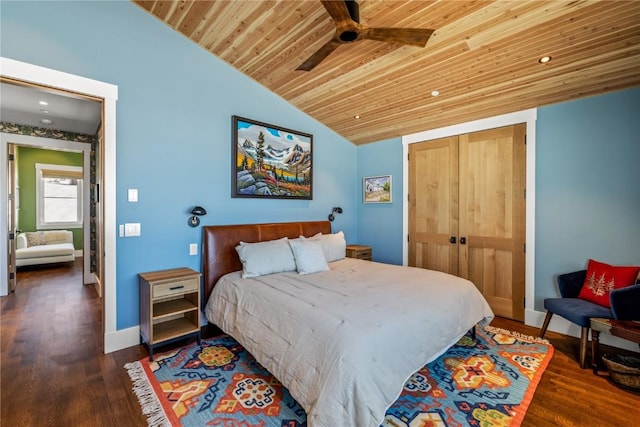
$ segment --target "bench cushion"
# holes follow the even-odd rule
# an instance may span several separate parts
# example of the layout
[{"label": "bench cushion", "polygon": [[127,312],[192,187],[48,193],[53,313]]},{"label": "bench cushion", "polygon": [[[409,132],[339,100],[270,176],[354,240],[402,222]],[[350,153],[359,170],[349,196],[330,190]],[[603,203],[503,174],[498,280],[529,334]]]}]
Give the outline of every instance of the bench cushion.
[{"label": "bench cushion", "polygon": [[601,306],[591,302],[576,298],[548,298],[544,300],[544,307],[548,310],[582,327],[590,327],[590,318],[594,317],[605,318],[613,318],[612,312],[609,308]]}]

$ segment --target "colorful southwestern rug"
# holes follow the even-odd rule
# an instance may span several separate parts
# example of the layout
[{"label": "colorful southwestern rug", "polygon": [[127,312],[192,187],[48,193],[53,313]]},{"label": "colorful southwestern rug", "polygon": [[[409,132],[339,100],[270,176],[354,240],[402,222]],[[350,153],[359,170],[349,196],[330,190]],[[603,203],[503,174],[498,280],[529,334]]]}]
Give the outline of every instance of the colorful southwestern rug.
[{"label": "colorful southwestern rug", "polygon": [[[539,381],[553,354],[553,347],[545,340],[523,336],[513,332],[487,326],[476,328],[476,339],[467,334],[442,355],[411,376],[405,384],[400,396],[387,411],[382,427],[405,427],[520,426]],[[156,356],[152,363],[147,358],[125,365],[134,384],[134,389],[150,426],[291,427],[306,427],[306,414],[281,383],[265,369],[239,344],[228,335],[202,340],[200,347],[195,344]]]}]

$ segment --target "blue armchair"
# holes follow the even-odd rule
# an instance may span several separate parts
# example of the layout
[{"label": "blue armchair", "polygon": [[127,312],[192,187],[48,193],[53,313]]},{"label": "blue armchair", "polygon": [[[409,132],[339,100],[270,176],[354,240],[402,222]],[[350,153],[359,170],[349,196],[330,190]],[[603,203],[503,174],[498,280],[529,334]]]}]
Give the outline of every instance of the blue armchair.
[{"label": "blue armchair", "polygon": [[610,294],[611,309],[579,298],[579,294],[586,277],[587,269],[570,273],[562,274],[557,277],[557,284],[562,298],[548,298],[543,301],[547,313],[540,331],[540,337],[544,337],[553,314],[557,314],[564,318],[581,327],[580,354],[580,367],[584,369],[586,365],[586,356],[588,344],[590,327],[590,318],[596,317],[623,320],[640,320],[640,283],[620,289],[613,290]]}]

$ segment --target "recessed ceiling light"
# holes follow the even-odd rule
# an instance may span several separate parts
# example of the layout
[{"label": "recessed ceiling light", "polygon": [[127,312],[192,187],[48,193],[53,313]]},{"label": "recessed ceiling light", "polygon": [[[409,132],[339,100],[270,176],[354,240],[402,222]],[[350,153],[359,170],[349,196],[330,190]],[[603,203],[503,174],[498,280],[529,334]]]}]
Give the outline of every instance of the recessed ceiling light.
[{"label": "recessed ceiling light", "polygon": [[40,113],[41,112],[45,114],[48,114],[49,112],[49,110],[44,109],[40,109]]},{"label": "recessed ceiling light", "polygon": [[354,119],[360,119],[360,115],[356,115],[355,114]]},{"label": "recessed ceiling light", "polygon": [[439,96],[440,92],[438,90],[434,90],[431,92],[431,96],[435,97]]},{"label": "recessed ceiling light", "polygon": [[48,102],[44,101],[39,101],[39,104],[43,106],[47,106],[48,104]]},{"label": "recessed ceiling light", "polygon": [[44,125],[49,125],[53,124],[53,121],[49,119],[40,119],[40,123]]},{"label": "recessed ceiling light", "polygon": [[552,59],[551,56],[542,56],[538,61],[539,63],[543,63],[541,64],[547,63]]}]

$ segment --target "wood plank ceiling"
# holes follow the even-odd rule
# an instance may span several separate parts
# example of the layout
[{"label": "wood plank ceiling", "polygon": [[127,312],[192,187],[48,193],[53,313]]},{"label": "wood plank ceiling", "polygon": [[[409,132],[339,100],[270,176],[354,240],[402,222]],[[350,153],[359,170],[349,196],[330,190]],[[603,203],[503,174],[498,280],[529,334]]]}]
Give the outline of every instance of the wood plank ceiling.
[{"label": "wood plank ceiling", "polygon": [[[410,27],[436,29],[424,48],[364,40],[340,46],[318,66],[309,72],[295,69],[330,39],[336,31],[333,22],[320,1],[149,1],[135,0],[137,4],[176,30],[354,143],[363,144],[454,124],[640,85],[640,1],[396,1],[360,0],[360,23],[372,27]],[[553,57],[549,63],[541,64],[537,59],[546,55]],[[430,95],[433,89],[441,92],[437,98]]]}]

